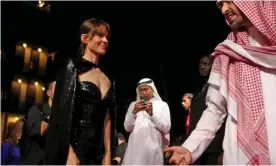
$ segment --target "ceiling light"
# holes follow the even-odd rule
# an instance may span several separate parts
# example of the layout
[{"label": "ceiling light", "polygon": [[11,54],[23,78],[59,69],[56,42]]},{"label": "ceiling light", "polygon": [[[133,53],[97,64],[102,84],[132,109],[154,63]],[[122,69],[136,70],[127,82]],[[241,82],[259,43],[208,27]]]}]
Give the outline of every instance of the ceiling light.
[{"label": "ceiling light", "polygon": [[45,4],[45,2],[43,1],[38,1],[38,5],[39,7],[43,7]]}]

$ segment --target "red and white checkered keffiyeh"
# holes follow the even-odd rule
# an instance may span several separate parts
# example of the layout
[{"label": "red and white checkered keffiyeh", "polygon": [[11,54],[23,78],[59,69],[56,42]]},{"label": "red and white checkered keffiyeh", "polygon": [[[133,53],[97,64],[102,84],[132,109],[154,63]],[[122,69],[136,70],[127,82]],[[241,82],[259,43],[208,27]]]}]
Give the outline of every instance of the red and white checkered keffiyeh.
[{"label": "red and white checkered keffiyeh", "polygon": [[[274,156],[269,156],[268,147],[268,143],[266,126],[264,108],[260,71],[262,67],[270,68],[259,63],[251,60],[241,55],[223,43],[217,46],[212,56],[215,57],[211,74],[218,75],[220,80],[226,83],[226,87],[224,87],[224,96],[228,102],[231,97],[235,102],[237,106],[237,123],[238,133],[237,138],[239,147],[248,158],[248,165],[270,165],[270,157],[276,157]],[[255,47],[250,45],[248,32],[232,32],[228,35],[227,40],[230,40],[239,45],[248,52],[252,54],[265,54],[268,56],[276,56],[276,1],[234,1],[235,5],[245,14],[259,32],[259,34],[261,41],[257,41],[263,46],[259,47]],[[219,82],[218,80],[215,81],[209,80],[210,84],[215,84]]]}]

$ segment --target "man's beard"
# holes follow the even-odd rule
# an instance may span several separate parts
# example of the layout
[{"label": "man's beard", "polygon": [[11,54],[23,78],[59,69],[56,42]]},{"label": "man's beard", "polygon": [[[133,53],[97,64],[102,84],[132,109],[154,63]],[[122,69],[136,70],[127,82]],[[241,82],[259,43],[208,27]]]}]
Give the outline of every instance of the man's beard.
[{"label": "man's beard", "polygon": [[247,28],[243,25],[243,20],[242,19],[238,19],[233,22],[232,23],[231,25],[230,23],[230,29],[231,27],[232,31],[243,31]]}]

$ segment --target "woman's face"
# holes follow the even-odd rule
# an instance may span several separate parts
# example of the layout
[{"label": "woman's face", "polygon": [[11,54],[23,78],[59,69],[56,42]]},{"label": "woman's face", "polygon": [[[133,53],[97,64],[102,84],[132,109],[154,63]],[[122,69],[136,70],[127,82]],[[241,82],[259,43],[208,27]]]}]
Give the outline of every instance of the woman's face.
[{"label": "woman's face", "polygon": [[105,25],[101,25],[98,29],[98,32],[91,38],[87,41],[87,49],[97,55],[103,55],[105,54],[108,47],[108,35],[109,37],[108,31]]}]

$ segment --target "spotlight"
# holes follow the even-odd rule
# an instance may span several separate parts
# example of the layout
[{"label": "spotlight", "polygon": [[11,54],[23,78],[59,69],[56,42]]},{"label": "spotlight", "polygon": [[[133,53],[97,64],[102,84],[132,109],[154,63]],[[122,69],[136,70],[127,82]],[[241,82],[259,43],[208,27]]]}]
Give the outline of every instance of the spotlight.
[{"label": "spotlight", "polygon": [[20,83],[23,81],[20,79],[17,80],[19,84]]},{"label": "spotlight", "polygon": [[45,4],[46,3],[42,1],[38,1],[38,5],[39,7],[43,7]]}]

